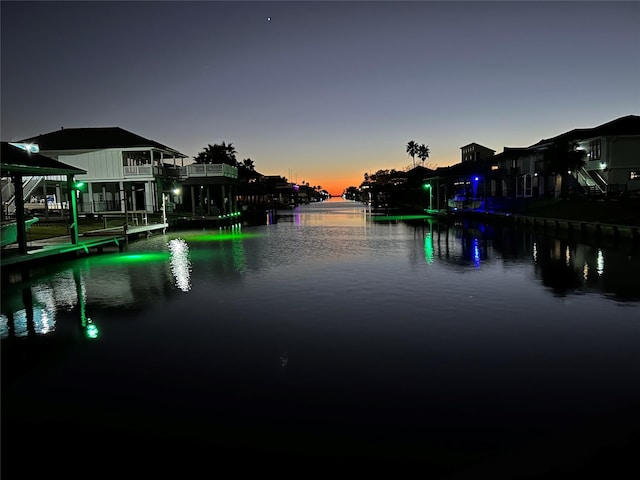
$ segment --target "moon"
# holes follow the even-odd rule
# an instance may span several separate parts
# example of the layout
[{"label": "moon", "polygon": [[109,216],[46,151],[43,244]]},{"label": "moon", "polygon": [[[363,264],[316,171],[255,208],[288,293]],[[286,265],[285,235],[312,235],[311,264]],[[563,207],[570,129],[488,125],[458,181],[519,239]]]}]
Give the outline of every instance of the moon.
[{"label": "moon", "polygon": [[271,17],[269,17],[271,16],[267,17],[267,21],[271,21]]}]

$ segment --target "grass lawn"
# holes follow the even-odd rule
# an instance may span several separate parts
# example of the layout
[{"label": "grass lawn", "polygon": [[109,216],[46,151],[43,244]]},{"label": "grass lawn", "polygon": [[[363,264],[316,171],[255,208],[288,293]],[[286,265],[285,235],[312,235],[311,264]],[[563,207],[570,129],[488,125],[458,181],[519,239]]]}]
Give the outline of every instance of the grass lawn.
[{"label": "grass lawn", "polygon": [[[41,216],[39,221],[32,225],[27,232],[27,240],[32,241],[61,236],[69,235],[68,220],[61,219],[60,217],[53,217],[48,220]],[[86,232],[105,228],[105,220],[82,218],[78,218],[78,232],[81,234]],[[124,217],[120,218],[111,218],[107,219],[106,228],[121,227],[124,223]]]}]

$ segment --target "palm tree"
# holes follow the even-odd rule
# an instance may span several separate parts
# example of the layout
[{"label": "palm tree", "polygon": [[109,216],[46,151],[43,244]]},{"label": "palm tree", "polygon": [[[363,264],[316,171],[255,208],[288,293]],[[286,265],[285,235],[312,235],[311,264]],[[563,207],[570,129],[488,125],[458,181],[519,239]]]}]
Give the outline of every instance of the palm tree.
[{"label": "palm tree", "polygon": [[415,157],[418,153],[418,144],[414,141],[412,140],[407,143],[406,147],[406,151],[408,155],[412,157],[413,161],[413,165],[415,168]]},{"label": "palm tree", "polygon": [[253,171],[255,169],[253,160],[252,160],[249,158],[243,160],[243,166],[249,170],[249,171]]},{"label": "palm tree", "polygon": [[[586,163],[585,159],[586,153],[577,149],[577,142],[558,139],[544,151],[543,157],[545,166],[544,169],[546,173],[554,174],[558,176],[560,180],[560,192],[563,194],[572,187],[571,182],[572,178],[569,172],[575,171],[583,167]],[[577,184],[577,180],[573,181]]]},{"label": "palm tree", "polygon": [[428,145],[422,144],[418,146],[418,150],[417,154],[419,158],[420,158],[422,162],[422,166],[424,167],[424,163],[427,158],[429,158],[429,153],[430,153]]},{"label": "palm tree", "polygon": [[232,143],[226,145],[224,141],[222,144],[215,144],[213,145],[209,144],[200,152],[194,158],[195,163],[208,164],[216,164],[225,163],[234,166],[236,165],[235,150]]},{"label": "palm tree", "polygon": [[234,146],[233,148],[233,143],[229,143],[227,146],[223,140],[221,147],[228,160],[232,162],[231,165],[235,165],[236,163],[236,151]]}]

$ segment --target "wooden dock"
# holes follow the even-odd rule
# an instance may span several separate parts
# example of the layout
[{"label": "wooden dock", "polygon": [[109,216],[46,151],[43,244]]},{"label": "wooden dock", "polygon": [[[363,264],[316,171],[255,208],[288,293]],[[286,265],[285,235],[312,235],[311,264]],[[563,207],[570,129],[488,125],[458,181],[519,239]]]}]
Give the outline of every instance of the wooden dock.
[{"label": "wooden dock", "polygon": [[103,252],[105,248],[112,247],[122,251],[129,239],[143,235],[149,236],[151,232],[159,230],[165,231],[168,227],[168,223],[154,223],[143,225],[128,225],[91,231],[78,235],[78,243],[72,243],[70,235],[31,241],[27,243],[27,253],[20,253],[17,244],[8,245],[2,249],[0,259],[2,268],[13,266],[26,266],[36,260],[49,259]]}]

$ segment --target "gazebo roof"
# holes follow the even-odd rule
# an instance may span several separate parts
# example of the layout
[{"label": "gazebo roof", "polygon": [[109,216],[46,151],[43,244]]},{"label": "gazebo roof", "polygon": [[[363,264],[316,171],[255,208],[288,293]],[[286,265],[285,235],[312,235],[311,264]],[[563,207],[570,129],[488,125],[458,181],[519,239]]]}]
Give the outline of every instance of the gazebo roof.
[{"label": "gazebo roof", "polygon": [[3,177],[15,174],[36,176],[86,174],[85,170],[65,164],[49,157],[36,153],[29,152],[8,142],[1,142],[0,170]]}]

